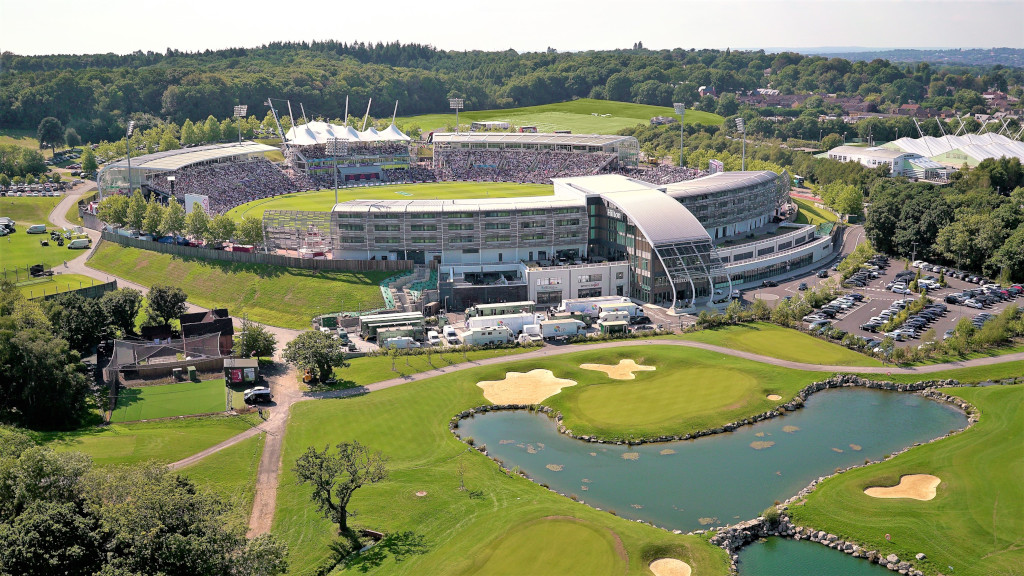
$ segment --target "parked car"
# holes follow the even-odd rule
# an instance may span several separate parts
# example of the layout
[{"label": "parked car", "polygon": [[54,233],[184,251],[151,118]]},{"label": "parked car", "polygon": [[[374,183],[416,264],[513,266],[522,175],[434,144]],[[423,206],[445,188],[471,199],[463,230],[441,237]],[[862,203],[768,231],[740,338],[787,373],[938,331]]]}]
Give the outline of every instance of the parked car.
[{"label": "parked car", "polygon": [[827,269],[823,269],[818,271],[817,276],[819,278],[828,278],[828,271]]},{"label": "parked car", "polygon": [[270,402],[273,397],[269,388],[262,386],[259,386],[245,390],[243,394],[243,400],[249,404],[266,402]]},{"label": "parked car", "polygon": [[763,280],[762,285],[762,287],[777,287],[778,285],[777,281],[771,280]]},{"label": "parked car", "polygon": [[800,291],[804,291],[808,289],[808,286],[806,282],[800,282],[797,288]]}]

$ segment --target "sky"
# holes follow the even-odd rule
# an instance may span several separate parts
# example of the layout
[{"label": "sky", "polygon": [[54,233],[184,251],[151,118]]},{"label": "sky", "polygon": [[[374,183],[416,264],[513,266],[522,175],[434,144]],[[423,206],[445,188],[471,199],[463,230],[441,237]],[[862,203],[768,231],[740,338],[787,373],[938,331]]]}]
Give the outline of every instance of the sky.
[{"label": "sky", "polygon": [[563,51],[629,48],[638,40],[649,49],[681,48],[760,49],[836,47],[898,48],[1024,48],[1024,0],[632,0],[472,0],[456,3],[416,0],[307,0],[295,2],[224,2],[220,0],[103,0],[99,2],[0,0],[0,50],[26,55],[148,51],[163,52],[169,47],[184,51],[257,46],[270,42],[326,40],[419,43],[447,50],[491,50],[542,51],[550,47]]}]

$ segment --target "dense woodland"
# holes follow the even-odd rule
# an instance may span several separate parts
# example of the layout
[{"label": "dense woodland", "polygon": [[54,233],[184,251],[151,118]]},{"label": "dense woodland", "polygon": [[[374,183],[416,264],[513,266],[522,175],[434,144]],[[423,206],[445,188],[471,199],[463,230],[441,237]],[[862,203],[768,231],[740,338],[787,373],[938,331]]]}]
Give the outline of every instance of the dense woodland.
[{"label": "dense woodland", "polygon": [[770,86],[784,93],[820,93],[857,94],[880,105],[898,105],[912,101],[939,109],[953,107],[958,90],[980,93],[990,87],[1019,92],[1024,69],[989,66],[898,64],[882,60],[852,62],[841,58],[808,57],[801,54],[681,49],[655,51],[643,49],[560,53],[552,49],[542,53],[444,51],[422,45],[325,42],[276,43],[256,48],[185,53],[169,49],[166,53],[34,56],[0,55],[0,127],[34,129],[41,118],[52,116],[76,130],[85,141],[115,140],[122,132],[127,115],[148,115],[181,124],[185,119],[224,118],[235,104],[248,104],[251,112],[262,110],[266,97],[289,98],[296,107],[300,101],[311,116],[342,117],[347,96],[352,110],[363,111],[372,97],[371,115],[389,116],[397,99],[404,115],[447,111],[447,97],[463,96],[469,109],[505,108],[552,103],[583,97],[662,105],[680,101],[697,108],[714,110],[721,104],[697,93],[700,86],[713,86],[719,95]]}]

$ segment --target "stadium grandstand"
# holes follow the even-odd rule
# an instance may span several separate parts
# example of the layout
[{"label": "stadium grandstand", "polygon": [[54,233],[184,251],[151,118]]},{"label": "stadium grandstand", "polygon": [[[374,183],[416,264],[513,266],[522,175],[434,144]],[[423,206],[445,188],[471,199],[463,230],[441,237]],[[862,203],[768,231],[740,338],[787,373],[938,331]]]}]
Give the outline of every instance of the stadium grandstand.
[{"label": "stadium grandstand", "polygon": [[315,185],[302,175],[289,170],[283,170],[266,159],[265,154],[277,148],[253,142],[240,142],[164,151],[132,158],[130,162],[126,159],[109,164],[100,170],[97,180],[100,199],[112,194],[127,194],[132,189],[141,189],[147,196],[154,193],[167,198],[172,196],[182,201],[186,195],[200,195],[208,197],[210,213],[221,213],[242,203],[285,193],[311,189]]},{"label": "stadium grandstand", "polygon": [[986,159],[1017,158],[1024,162],[1024,142],[996,133],[986,133],[984,134],[969,134],[958,136],[950,135],[939,137],[903,138],[883,144],[882,148],[916,154],[943,165],[958,168],[966,163],[970,167],[976,166]]},{"label": "stadium grandstand", "polygon": [[[327,186],[333,186],[334,178],[333,170],[337,167],[339,185],[386,180],[386,171],[407,170],[411,165],[410,144],[411,138],[402,132],[392,123],[387,129],[378,131],[372,127],[360,132],[350,126],[314,121],[291,128],[285,135],[287,160],[289,164],[318,183]],[[334,138],[343,142],[344,151],[335,155],[330,147]]]}]

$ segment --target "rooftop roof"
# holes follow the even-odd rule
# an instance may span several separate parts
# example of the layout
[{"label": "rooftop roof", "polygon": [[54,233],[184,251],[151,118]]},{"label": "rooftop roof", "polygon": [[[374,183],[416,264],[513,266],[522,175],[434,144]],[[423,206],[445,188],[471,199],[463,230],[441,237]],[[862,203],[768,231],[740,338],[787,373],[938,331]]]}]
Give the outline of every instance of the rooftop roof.
[{"label": "rooftop roof", "polygon": [[641,231],[654,246],[674,242],[698,239],[709,239],[707,231],[692,213],[677,201],[656,189],[604,192],[601,197],[623,212]]},{"label": "rooftop roof", "polygon": [[828,151],[828,154],[837,154],[855,157],[864,157],[889,160],[894,160],[907,154],[913,154],[913,152],[877,147],[870,147],[870,148],[851,146],[839,146]]},{"label": "rooftop roof", "polygon": [[603,146],[626,140],[634,139],[630,136],[587,134],[524,133],[468,132],[470,133],[434,133],[433,142],[456,143],[512,143],[593,146]]},{"label": "rooftop roof", "polygon": [[574,191],[588,196],[597,195],[610,192],[637,191],[656,189],[655,185],[618,174],[607,174],[577,177],[557,178],[552,179],[557,193],[561,189],[568,187]]},{"label": "rooftop roof", "polygon": [[547,196],[545,197],[527,197],[496,199],[417,200],[353,200],[335,205],[333,210],[349,212],[357,211],[370,212],[374,211],[387,212],[455,212],[471,210],[513,210],[542,209],[564,207],[582,207],[586,204],[582,197],[560,196]]},{"label": "rooftop roof", "polygon": [[926,157],[935,157],[955,150],[963,153],[979,161],[989,158],[1014,157],[1024,160],[1024,142],[1014,140],[998,133],[987,133],[985,134],[968,134],[961,136],[953,136],[913,138],[905,137],[885,144],[886,148],[895,149],[916,153]]},{"label": "rooftop roof", "polygon": [[670,197],[675,198],[728,191],[740,187],[775,181],[779,177],[776,173],[769,171],[739,171],[735,172],[723,172],[696,179],[683,181],[666,185],[662,188]]},{"label": "rooftop roof", "polygon": [[[263,153],[277,150],[277,148],[255,142],[247,141],[240,143],[220,144],[164,151],[131,158],[131,168],[153,171],[173,171],[192,164],[208,161],[255,153]],[[104,169],[115,168],[126,168],[128,164],[126,159],[108,165]]]}]

